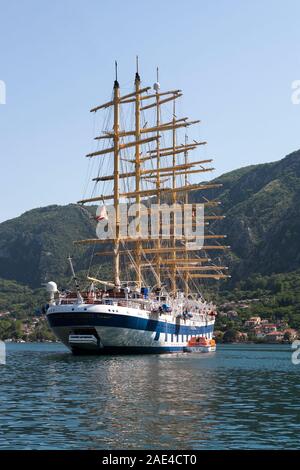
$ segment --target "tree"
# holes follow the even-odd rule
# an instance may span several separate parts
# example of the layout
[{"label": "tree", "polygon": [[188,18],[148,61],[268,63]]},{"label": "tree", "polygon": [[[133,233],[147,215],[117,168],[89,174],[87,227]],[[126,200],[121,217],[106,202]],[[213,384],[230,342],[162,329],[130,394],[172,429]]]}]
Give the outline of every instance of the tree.
[{"label": "tree", "polygon": [[238,337],[238,331],[234,329],[228,329],[224,334],[223,339],[223,343],[231,343],[237,341]]}]

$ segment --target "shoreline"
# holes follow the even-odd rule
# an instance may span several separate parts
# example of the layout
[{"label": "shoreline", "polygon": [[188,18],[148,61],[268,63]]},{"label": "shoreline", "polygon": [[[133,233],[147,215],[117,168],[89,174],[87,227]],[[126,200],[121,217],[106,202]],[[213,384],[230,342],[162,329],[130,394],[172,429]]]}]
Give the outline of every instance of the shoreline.
[{"label": "shoreline", "polygon": [[[291,342],[276,342],[256,341],[258,342],[252,341],[237,341],[233,342],[216,342],[216,346],[225,345],[268,345],[272,346],[277,345],[290,345],[293,343]],[[28,341],[6,340],[0,340],[6,344],[56,344],[63,345],[63,343],[59,341],[46,340],[32,341]]]}]

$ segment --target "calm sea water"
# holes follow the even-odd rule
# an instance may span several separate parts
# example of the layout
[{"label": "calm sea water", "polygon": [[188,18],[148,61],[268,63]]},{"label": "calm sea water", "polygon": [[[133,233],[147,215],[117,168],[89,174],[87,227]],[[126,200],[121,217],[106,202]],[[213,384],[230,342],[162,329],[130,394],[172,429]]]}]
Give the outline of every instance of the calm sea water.
[{"label": "calm sea water", "polygon": [[292,365],[290,345],[234,345],[220,346],[215,354],[191,354],[100,357],[74,357],[60,344],[8,344],[7,366],[0,365],[0,449],[166,449],[289,449],[300,448],[300,405],[299,401],[300,383],[300,366]]}]

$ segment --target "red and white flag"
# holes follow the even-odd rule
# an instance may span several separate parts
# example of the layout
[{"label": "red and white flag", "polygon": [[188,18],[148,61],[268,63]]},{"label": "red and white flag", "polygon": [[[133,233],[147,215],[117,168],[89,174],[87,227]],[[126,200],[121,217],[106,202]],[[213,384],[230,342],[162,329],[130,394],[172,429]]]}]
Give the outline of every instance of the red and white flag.
[{"label": "red and white flag", "polygon": [[98,207],[96,215],[96,219],[97,221],[108,220],[107,210],[106,209],[105,205],[103,205]]}]

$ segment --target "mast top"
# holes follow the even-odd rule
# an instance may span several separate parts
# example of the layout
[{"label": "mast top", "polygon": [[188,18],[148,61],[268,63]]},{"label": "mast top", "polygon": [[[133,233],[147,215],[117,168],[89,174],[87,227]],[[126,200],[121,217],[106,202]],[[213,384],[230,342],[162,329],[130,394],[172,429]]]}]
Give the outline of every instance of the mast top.
[{"label": "mast top", "polygon": [[119,88],[118,75],[118,65],[116,60],[115,63],[115,75],[114,88]]},{"label": "mast top", "polygon": [[137,54],[136,59],[136,67],[135,82],[140,82],[139,67],[139,59]]}]

